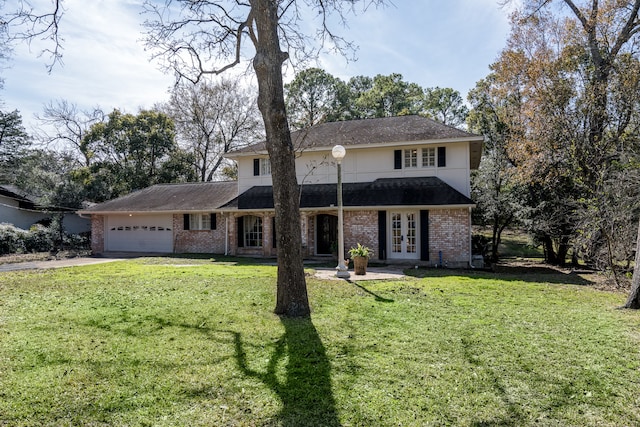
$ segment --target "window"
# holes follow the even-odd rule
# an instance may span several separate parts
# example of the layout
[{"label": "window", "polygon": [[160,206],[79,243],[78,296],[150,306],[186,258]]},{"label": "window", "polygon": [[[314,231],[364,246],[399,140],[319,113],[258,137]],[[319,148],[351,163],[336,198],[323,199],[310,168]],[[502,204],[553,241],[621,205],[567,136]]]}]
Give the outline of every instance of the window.
[{"label": "window", "polygon": [[253,166],[254,167],[253,176],[271,176],[271,166],[269,158],[255,158]]},{"label": "window", "polygon": [[433,147],[429,148],[423,148],[422,151],[422,167],[435,167],[436,165],[436,149]]},{"label": "window", "polygon": [[260,161],[260,169],[261,175],[271,175],[271,168],[270,159],[266,158],[261,158]]},{"label": "window", "polygon": [[262,247],[262,218],[260,217],[248,215],[243,217],[244,246],[245,247]]},{"label": "window", "polygon": [[446,167],[446,147],[441,146],[439,147],[433,147],[415,148],[394,150],[394,169],[411,169],[420,167],[425,168],[432,168],[437,167],[439,168]]},{"label": "window", "polygon": [[404,152],[404,167],[407,168],[416,168],[417,166],[417,159],[418,153],[417,155],[418,150],[414,148],[415,149],[405,149]]},{"label": "window", "polygon": [[216,218],[215,213],[210,214],[206,213],[207,214],[184,214],[184,230],[212,230],[216,229]]}]

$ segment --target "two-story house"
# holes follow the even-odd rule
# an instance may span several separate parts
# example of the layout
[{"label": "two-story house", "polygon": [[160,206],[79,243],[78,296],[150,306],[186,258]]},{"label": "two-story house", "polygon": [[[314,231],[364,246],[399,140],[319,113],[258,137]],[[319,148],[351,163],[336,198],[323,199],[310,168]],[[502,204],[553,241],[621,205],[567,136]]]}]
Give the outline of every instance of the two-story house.
[{"label": "two-story house", "polygon": [[[375,259],[406,261],[430,265],[467,266],[471,257],[471,224],[470,171],[479,166],[483,138],[420,116],[395,117],[327,123],[291,133],[298,154],[296,159],[304,256],[308,257],[330,255],[336,251],[337,234],[337,167],[330,150],[336,145],[343,145],[347,152],[342,164],[345,250],[359,243],[372,248]],[[234,255],[275,256],[275,214],[273,205],[270,164],[264,143],[227,154],[238,164],[238,181],[157,185],[79,212],[92,218],[92,245],[94,252],[116,251],[224,253]]]}]

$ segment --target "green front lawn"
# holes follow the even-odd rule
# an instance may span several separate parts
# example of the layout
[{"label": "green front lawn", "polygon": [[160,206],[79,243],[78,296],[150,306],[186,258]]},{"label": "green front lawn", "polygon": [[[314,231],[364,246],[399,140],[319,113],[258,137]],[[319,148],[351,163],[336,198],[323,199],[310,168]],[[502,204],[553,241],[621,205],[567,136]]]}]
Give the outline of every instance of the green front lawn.
[{"label": "green front lawn", "polygon": [[173,426],[412,426],[439,425],[472,426],[625,426],[640,425],[640,313],[618,309],[627,295],[596,291],[574,276],[549,278],[440,270],[411,270],[414,276],[402,281],[349,283],[308,279],[313,312],[311,321],[283,319],[273,315],[276,268],[270,265],[183,258],[142,258],[137,260],[55,270],[0,273],[0,426],[82,425]]}]

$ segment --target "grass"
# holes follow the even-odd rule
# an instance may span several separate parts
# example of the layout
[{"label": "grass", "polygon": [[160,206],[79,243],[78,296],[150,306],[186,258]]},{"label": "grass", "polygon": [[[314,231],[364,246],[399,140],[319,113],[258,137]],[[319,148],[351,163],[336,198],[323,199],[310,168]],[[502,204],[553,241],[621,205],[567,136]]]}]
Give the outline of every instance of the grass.
[{"label": "grass", "polygon": [[[499,246],[499,254],[501,259],[510,258],[540,259],[544,258],[544,252],[541,245],[534,245],[529,237],[523,232],[517,229],[505,229],[501,235],[501,242]],[[492,235],[490,228],[478,228],[478,233],[490,239]]]},{"label": "grass", "polygon": [[436,425],[477,426],[620,426],[640,424],[640,313],[615,308],[623,303],[626,295],[593,290],[575,276],[529,276],[417,269],[405,280],[350,283],[307,279],[313,312],[311,320],[294,320],[273,316],[276,267],[223,260],[157,257],[64,269],[0,273],[0,425],[21,426],[113,425],[118,426],[415,426]]}]

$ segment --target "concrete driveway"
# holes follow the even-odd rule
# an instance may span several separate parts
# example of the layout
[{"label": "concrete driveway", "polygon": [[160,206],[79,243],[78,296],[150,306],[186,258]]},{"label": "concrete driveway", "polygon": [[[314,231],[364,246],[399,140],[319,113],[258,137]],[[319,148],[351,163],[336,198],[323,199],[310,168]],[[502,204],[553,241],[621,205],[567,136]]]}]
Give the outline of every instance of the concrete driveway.
[{"label": "concrete driveway", "polygon": [[77,266],[103,263],[129,259],[134,258],[141,255],[131,255],[126,254],[103,257],[79,257],[56,260],[34,261],[16,263],[0,264],[0,272],[24,270],[43,269],[59,268]]}]

